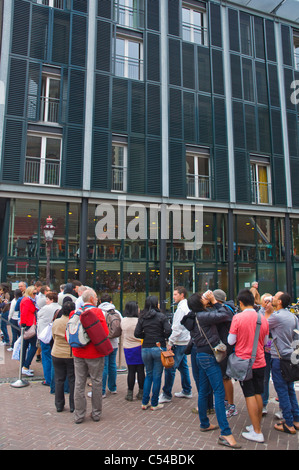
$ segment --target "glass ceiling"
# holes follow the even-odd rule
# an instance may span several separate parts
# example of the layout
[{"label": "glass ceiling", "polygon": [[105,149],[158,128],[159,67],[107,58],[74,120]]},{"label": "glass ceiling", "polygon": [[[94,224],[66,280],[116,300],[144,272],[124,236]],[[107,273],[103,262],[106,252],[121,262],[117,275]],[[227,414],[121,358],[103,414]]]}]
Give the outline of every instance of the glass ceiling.
[{"label": "glass ceiling", "polygon": [[299,23],[299,0],[229,0],[230,3],[241,5],[259,11],[270,14],[275,15],[280,18],[293,22]]}]

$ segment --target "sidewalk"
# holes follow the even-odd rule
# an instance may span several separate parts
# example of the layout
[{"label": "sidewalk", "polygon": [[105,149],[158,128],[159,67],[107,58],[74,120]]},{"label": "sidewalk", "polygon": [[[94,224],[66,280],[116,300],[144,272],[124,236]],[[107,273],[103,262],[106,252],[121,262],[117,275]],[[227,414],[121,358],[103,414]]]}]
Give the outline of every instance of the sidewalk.
[{"label": "sidewalk", "polygon": [[[64,413],[57,413],[54,404],[54,395],[49,394],[49,387],[42,385],[42,365],[34,360],[31,366],[35,372],[35,377],[29,380],[29,386],[22,388],[15,388],[10,385],[18,376],[19,361],[11,360],[11,353],[0,347],[0,389],[1,407],[0,450],[105,450],[108,457],[114,451],[128,451],[126,455],[132,451],[179,452],[192,455],[199,450],[230,450],[217,444],[219,430],[208,433],[200,433],[198,415],[191,413],[192,408],[197,406],[197,392],[193,381],[193,399],[173,398],[172,402],[165,404],[163,409],[158,411],[141,410],[141,401],[126,402],[125,398],[127,386],[127,373],[119,373],[117,379],[118,393],[114,395],[108,392],[107,398],[103,399],[103,415],[100,422],[93,422],[90,417],[90,398],[85,420],[82,424],[74,424],[74,415],[69,412],[67,403]],[[299,432],[294,436],[279,432],[274,429],[276,419],[273,414],[279,410],[278,403],[275,399],[275,392],[271,381],[270,388],[270,399],[267,416],[263,418],[262,428],[266,441],[262,444],[250,442],[242,438],[241,434],[249,423],[245,402],[238,383],[234,383],[235,401],[239,414],[229,419],[233,435],[242,445],[242,450],[299,450]],[[179,373],[177,373],[173,391],[180,391]],[[214,414],[211,419],[211,423],[218,423]]]}]

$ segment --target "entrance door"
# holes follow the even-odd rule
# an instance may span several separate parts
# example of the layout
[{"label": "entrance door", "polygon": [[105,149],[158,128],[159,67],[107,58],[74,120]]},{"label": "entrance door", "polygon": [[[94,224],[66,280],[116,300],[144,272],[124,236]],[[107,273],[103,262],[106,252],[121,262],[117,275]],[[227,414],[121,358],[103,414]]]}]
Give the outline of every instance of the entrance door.
[{"label": "entrance door", "polygon": [[208,290],[213,290],[217,288],[216,281],[216,274],[215,270],[211,270],[210,268],[204,269],[200,268],[202,269],[197,269],[196,274],[196,284],[195,291],[199,293],[203,293]]}]

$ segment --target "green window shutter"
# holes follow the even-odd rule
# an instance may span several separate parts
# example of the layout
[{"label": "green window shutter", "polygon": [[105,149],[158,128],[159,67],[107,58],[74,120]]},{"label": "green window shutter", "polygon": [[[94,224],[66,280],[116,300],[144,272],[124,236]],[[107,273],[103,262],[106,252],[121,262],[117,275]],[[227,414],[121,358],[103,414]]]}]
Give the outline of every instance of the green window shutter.
[{"label": "green window shutter", "polygon": [[257,151],[257,138],[255,108],[254,106],[249,105],[245,104],[244,109],[245,107],[245,114],[246,136],[246,144],[248,152],[253,151]]},{"label": "green window shutter", "polygon": [[233,124],[234,144],[235,148],[246,149],[245,138],[244,112],[243,103],[235,101],[233,101],[232,107],[233,115]]},{"label": "green window shutter", "polygon": [[274,154],[283,155],[283,142],[282,131],[281,110],[271,109],[271,113],[272,135],[272,140],[273,150]]},{"label": "green window shutter", "polygon": [[24,122],[11,119],[7,119],[5,129],[3,150],[2,171],[2,181],[10,182],[15,183],[21,183],[21,177],[23,174],[24,150],[23,151],[24,133],[24,129],[25,125]]},{"label": "green window shutter", "polygon": [[143,82],[140,83],[136,81],[132,81],[131,94],[131,132],[144,134],[145,130],[145,86]]},{"label": "green window shutter", "polygon": [[237,52],[240,52],[239,35],[239,23],[238,10],[228,9],[229,30],[230,48],[230,50]]},{"label": "green window shutter", "polygon": [[242,80],[240,56],[238,55],[232,54],[230,55],[231,69],[232,93],[233,98],[243,99],[242,88]]},{"label": "green window shutter", "polygon": [[144,138],[135,137],[131,136],[129,140],[128,157],[128,193],[139,194],[145,194],[145,170],[146,166],[145,159],[145,142]]},{"label": "green window shutter", "polygon": [[293,83],[294,77],[293,70],[285,67],[284,70],[284,76],[285,92],[286,108],[289,110],[295,110],[295,104],[293,104],[290,98],[293,90],[290,88],[292,81]]},{"label": "green window shutter", "polygon": [[88,2],[85,0],[73,0],[73,9],[74,11],[78,11],[83,13],[87,13]]},{"label": "green window shutter", "polygon": [[250,203],[251,201],[250,171],[249,164],[248,153],[244,150],[235,150],[234,154],[235,170],[235,178],[236,200],[239,203]]},{"label": "green window shutter", "polygon": [[178,40],[173,39],[169,39],[169,83],[173,85],[176,85],[181,86],[181,54],[180,41]]},{"label": "green window shutter", "polygon": [[146,193],[152,195],[161,195],[161,184],[162,180],[161,163],[161,140],[148,139],[147,142],[147,188]]},{"label": "green window shutter", "polygon": [[151,30],[160,31],[159,7],[160,0],[147,0],[147,28]]},{"label": "green window shutter", "polygon": [[222,47],[222,31],[221,20],[221,16],[220,5],[209,2],[210,6],[210,18],[211,40],[211,44],[214,46]]},{"label": "green window shutter", "polygon": [[85,67],[86,63],[87,50],[86,37],[86,32],[87,28],[86,23],[86,17],[79,15],[72,15],[72,33],[71,56],[71,64],[76,66]]},{"label": "green window shutter", "polygon": [[93,137],[92,164],[91,187],[93,190],[104,191],[109,191],[111,188],[111,152],[110,137],[109,133],[97,130],[94,130]]},{"label": "green window shutter", "polygon": [[210,61],[210,53],[208,48],[200,46],[199,45],[197,49],[198,53],[198,88],[200,91],[210,93],[211,91],[211,84]]},{"label": "green window shutter", "polygon": [[263,104],[268,104],[268,103],[267,80],[266,75],[265,63],[257,62],[256,60],[255,64],[256,72],[256,84],[258,103]]},{"label": "green window shutter", "polygon": [[30,9],[30,4],[19,0],[15,0],[14,5],[13,27],[11,51],[15,54],[27,56],[28,54],[29,23]]},{"label": "green window shutter", "polygon": [[25,105],[27,73],[27,61],[22,59],[11,58],[10,67],[10,72],[8,86],[7,113],[9,115],[14,116],[25,117]]},{"label": "green window shutter", "polygon": [[180,4],[179,0],[168,0],[168,31],[170,35],[179,36],[180,36]]},{"label": "green window shutter", "polygon": [[193,93],[187,92],[183,92],[183,99],[184,105],[183,103],[184,119],[184,138],[185,142],[193,142],[196,140],[195,133],[195,100],[194,102],[195,97]]},{"label": "green window shutter", "polygon": [[182,142],[170,141],[169,144],[169,193],[170,197],[186,197],[186,162],[185,147]]},{"label": "green window shutter", "polygon": [[266,41],[267,59],[271,61],[276,62],[276,48],[275,41],[274,22],[271,20],[267,20],[265,21],[266,29]]},{"label": "green window shutter", "polygon": [[290,30],[289,26],[285,25],[281,25],[282,48],[283,52],[283,61],[284,65],[286,65],[291,66],[292,64],[291,41],[290,34]]},{"label": "green window shutter", "polygon": [[183,86],[186,88],[194,89],[195,87],[195,65],[194,48],[193,44],[183,42],[182,45],[182,51],[183,73]]},{"label": "green window shutter", "polygon": [[290,166],[291,180],[292,198],[292,202],[294,207],[299,207],[299,187],[298,183],[299,165],[299,159],[295,158],[290,158]]},{"label": "green window shutter", "polygon": [[84,101],[85,93],[85,73],[82,71],[74,69],[70,69],[69,90],[69,106],[68,119],[69,123],[75,124],[84,125],[85,99]]},{"label": "green window shutter", "polygon": [[288,138],[290,156],[299,158],[299,152],[298,133],[298,125],[297,121],[296,114],[295,114],[288,112],[287,115]]},{"label": "green window shutter", "polygon": [[65,141],[63,157],[63,171],[62,186],[68,188],[74,188],[78,189],[82,188],[83,161],[84,145],[84,130],[81,128],[77,128],[67,127],[65,135]]},{"label": "green window shutter", "polygon": [[128,81],[123,79],[115,78],[113,79],[112,102],[112,127],[113,131],[122,132],[127,133],[128,123]]},{"label": "green window shutter", "polygon": [[147,76],[148,80],[160,82],[160,39],[159,35],[151,33],[147,33],[147,48],[146,46],[147,53]]},{"label": "green window shutter", "polygon": [[182,95],[181,90],[170,88],[169,93],[169,133],[170,137],[181,139],[182,137]]},{"label": "green window shutter", "polygon": [[70,14],[67,12],[61,12],[58,10],[54,9],[53,29],[52,52],[52,62],[56,63],[68,65],[69,61],[69,54],[70,32]]},{"label": "green window shutter", "polygon": [[225,103],[224,99],[214,97],[214,118],[215,140],[215,144],[218,145],[224,145],[224,147],[227,143],[226,117],[225,107]]},{"label": "green window shutter", "polygon": [[268,66],[268,72],[269,80],[268,78],[269,86],[270,102],[272,107],[273,106],[280,107],[280,99],[278,83],[278,79],[277,66],[269,63]]},{"label": "green window shutter", "polygon": [[32,5],[31,31],[30,50],[30,57],[44,61],[49,60],[48,53],[49,46],[48,45],[49,39],[48,35],[49,31],[49,8],[42,8],[37,5]]},{"label": "green window shutter", "polygon": [[211,145],[213,142],[213,133],[212,110],[212,102],[210,96],[202,95],[198,95],[198,117],[199,139],[199,144],[206,144]]},{"label": "green window shutter", "polygon": [[214,163],[215,177],[214,181],[215,185],[215,199],[219,201],[229,201],[230,197],[229,194],[229,189],[230,181],[229,183],[228,161],[228,157],[227,148],[215,147],[214,154]]},{"label": "green window shutter", "polygon": [[161,116],[160,93],[160,86],[152,84],[147,84],[147,108],[146,106],[147,113],[147,133],[152,135],[161,136]]},{"label": "green window shutter", "polygon": [[213,83],[213,92],[219,94],[224,95],[224,83],[223,70],[222,51],[213,48],[212,53],[212,58],[213,78],[214,76]]},{"label": "green window shutter", "polygon": [[[98,16],[103,18],[110,19],[111,19],[111,8],[112,4],[111,0],[98,0]],[[87,0],[82,0],[85,1]]]},{"label": "green window shutter", "polygon": [[108,72],[110,72],[111,68],[111,24],[107,22],[98,20],[97,25],[97,40],[96,63],[96,69]]},{"label": "green window shutter", "polygon": [[97,74],[96,73],[95,94],[94,119],[94,125],[97,127],[109,128],[109,113],[110,91],[110,77],[105,75]]},{"label": "green window shutter", "polygon": [[27,118],[31,121],[39,121],[40,113],[40,95],[41,77],[42,63],[30,62],[29,65],[28,88],[27,107]]},{"label": "green window shutter", "polygon": [[265,45],[264,32],[264,28],[263,19],[260,17],[255,16],[254,19],[254,27],[255,47],[255,55],[257,58],[264,59],[265,57]]},{"label": "green window shutter", "polygon": [[272,153],[271,152],[271,146],[270,131],[269,112],[268,108],[260,107],[258,107],[258,115],[259,137],[259,146],[260,152],[268,154]]},{"label": "green window shutter", "polygon": [[273,175],[274,181],[272,187],[274,190],[274,205],[286,205],[286,186],[285,167],[284,158],[282,157],[274,156],[272,160],[273,164],[272,166],[273,170]]}]

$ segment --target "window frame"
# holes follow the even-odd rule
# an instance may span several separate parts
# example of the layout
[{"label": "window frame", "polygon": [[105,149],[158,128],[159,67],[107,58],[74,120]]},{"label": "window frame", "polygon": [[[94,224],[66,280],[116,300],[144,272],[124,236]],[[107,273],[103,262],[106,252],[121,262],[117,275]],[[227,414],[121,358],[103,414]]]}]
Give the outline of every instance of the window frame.
[{"label": "window frame", "polygon": [[[196,149],[186,148],[186,176],[187,194],[187,198],[210,200],[211,198],[211,161],[209,149],[201,148],[203,149]],[[203,175],[199,174],[199,159],[203,159],[208,160],[208,175]],[[192,157],[193,161],[194,173],[187,173],[187,159]],[[189,189],[190,181],[188,181],[188,176],[191,180],[191,184],[195,185],[194,186],[194,195],[190,195]],[[200,194],[199,185],[200,183],[204,185],[203,190],[208,195],[204,196]],[[200,178],[202,178],[203,182],[200,182]],[[205,187],[207,182],[209,187]],[[192,182],[193,178],[195,182]]]},{"label": "window frame", "polygon": [[[270,159],[265,157],[251,156],[250,161],[250,172],[251,194],[251,200],[252,204],[263,205],[272,205],[272,193],[271,176],[271,172]],[[267,183],[260,181],[259,170],[261,168],[266,168]],[[268,201],[264,202],[261,200],[263,197],[262,191],[263,189],[262,185],[265,185],[267,189],[267,197]]]},{"label": "window frame", "polygon": [[295,70],[299,71],[299,30],[293,30],[293,48],[294,66]]},{"label": "window frame", "polygon": [[[134,80],[143,81],[144,79],[144,70],[143,63],[144,65],[143,48],[143,42],[142,38],[137,37],[129,35],[117,34],[115,39],[114,54],[114,74],[119,77],[126,78]],[[138,44],[139,50],[138,59],[129,56],[129,43]],[[129,69],[130,61],[134,63],[134,60],[138,65],[138,78],[130,76]],[[117,43],[118,39],[124,41],[124,54],[122,55],[117,54]],[[123,74],[117,73],[117,61],[123,61]]]},{"label": "window frame", "polygon": [[[128,171],[128,143],[126,137],[118,136],[112,136],[111,155],[111,192],[115,192],[126,193],[127,191],[127,187],[128,183],[127,179]],[[123,166],[117,165],[113,165],[113,147],[118,147],[123,149]],[[115,182],[115,175],[113,170],[123,170],[122,178],[123,182],[122,183],[122,189],[115,188],[115,183],[120,184]]]},{"label": "window frame", "polygon": [[[181,33],[183,41],[190,42],[199,45],[208,46],[207,22],[207,17],[206,10],[202,8],[197,8],[187,3],[183,3],[181,11]],[[183,10],[189,10],[190,14],[190,23],[183,22]],[[194,19],[194,14],[198,12],[201,16],[201,26],[199,27],[195,24]],[[190,39],[184,38],[184,33],[187,29],[190,33]],[[202,40],[198,41],[195,40],[195,36],[197,29],[201,39]]]}]

